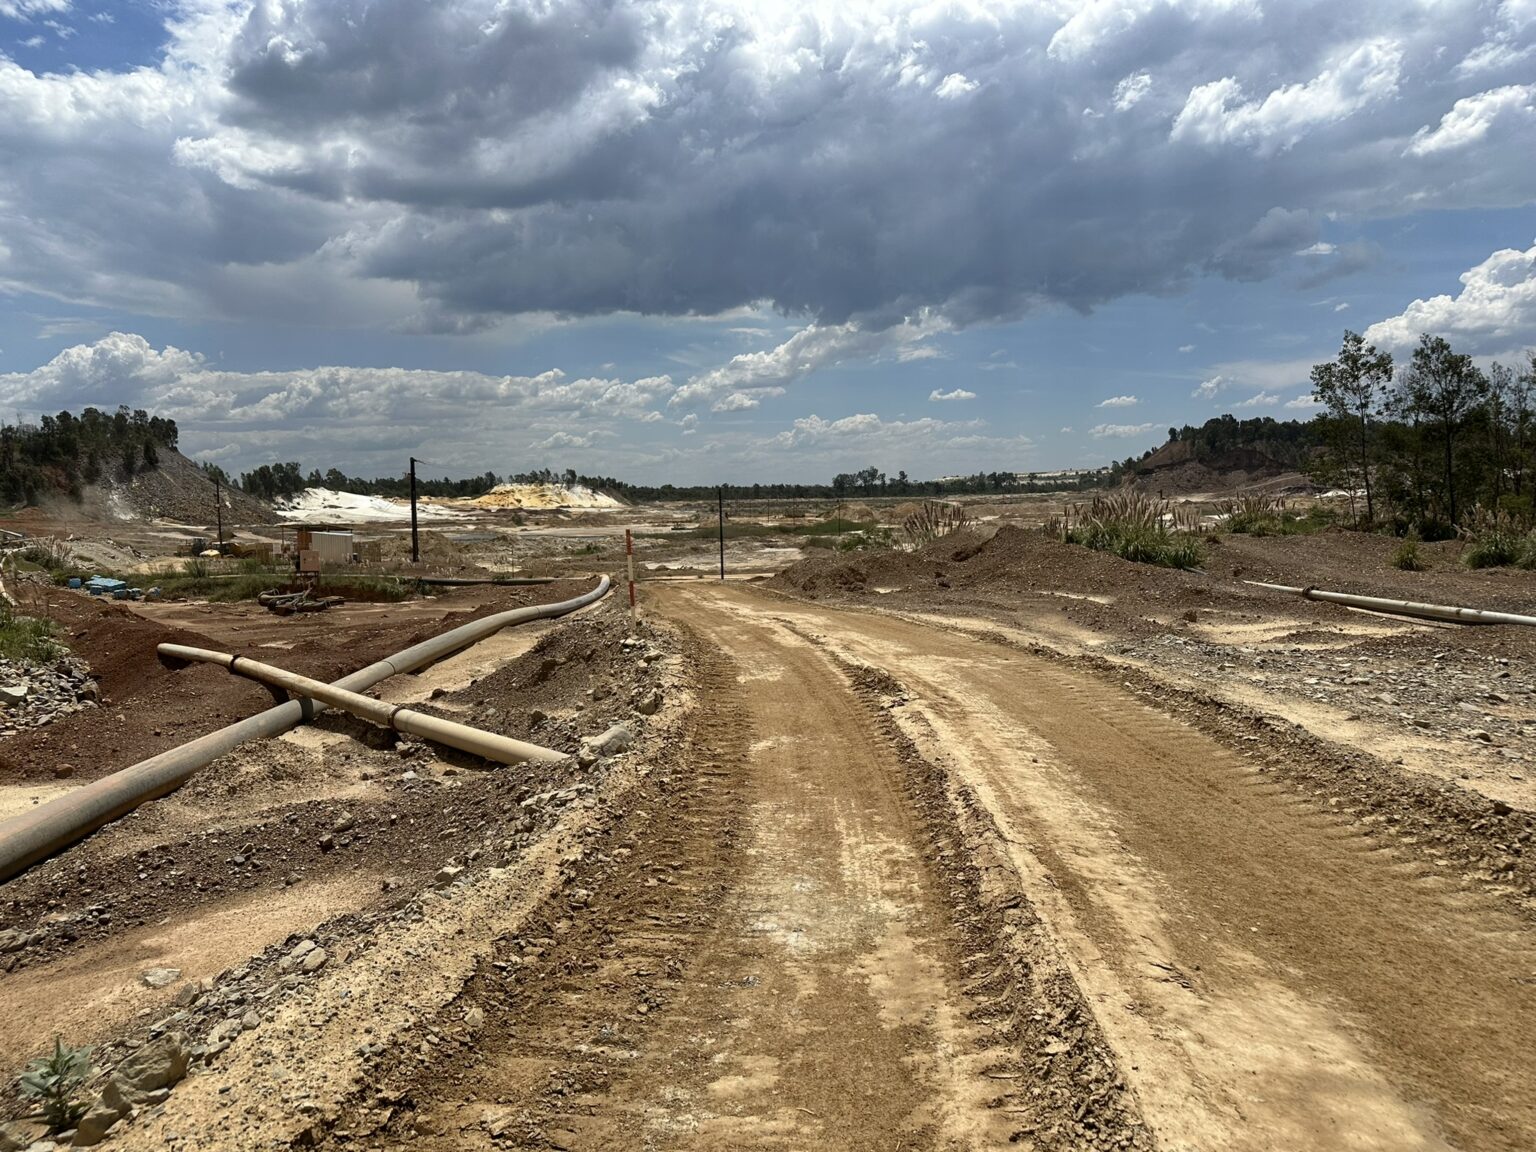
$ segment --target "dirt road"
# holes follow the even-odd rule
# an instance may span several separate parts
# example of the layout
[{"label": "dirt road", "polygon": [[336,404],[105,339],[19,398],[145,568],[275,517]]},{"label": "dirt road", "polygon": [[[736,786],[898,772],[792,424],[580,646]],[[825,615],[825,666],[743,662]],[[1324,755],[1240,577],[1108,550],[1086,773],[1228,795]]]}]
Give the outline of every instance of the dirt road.
[{"label": "dirt road", "polygon": [[[1066,952],[1163,1148],[1528,1148],[1536,1144],[1536,1108],[1523,1086],[1536,1080],[1536,957],[1527,927],[1488,899],[1464,892],[1330,814],[1326,797],[1298,797],[1270,783],[1240,756],[1100,680],[1027,653],[883,616],[806,605],[738,588],[710,588],[667,594],[663,610],[710,633],[747,667],[773,667],[793,657],[797,680],[819,660],[824,672],[808,686],[819,696],[835,660],[882,669],[912,693],[892,714],[917,749],[970,786],[1005,838],[1026,893]],[[846,754],[839,732],[802,713],[793,727],[832,763]],[[788,696],[794,689],[771,680],[767,694]]]},{"label": "dirt road", "polygon": [[[664,682],[668,704],[652,718],[628,716],[647,743],[561,795],[564,815],[519,833],[521,848],[460,894],[423,894],[350,943],[332,939],[335,960],[150,1116],[116,1136],[124,1148],[166,1146],[173,1135],[201,1146],[466,1149],[596,1149],[1073,1150],[1528,1149],[1536,1144],[1536,955],[1529,922],[1485,886],[1471,884],[1321,795],[1299,794],[1214,737],[1151,708],[1117,682],[1002,643],[876,612],[823,607],[743,585],[653,584],[646,595],[662,680],[619,620],[513,661],[523,672],[489,673],[491,650],[439,673],[444,708],[498,707],[551,705],[552,685],[576,718]],[[501,774],[484,814],[536,812],[555,795]],[[428,796],[445,806],[461,786],[453,776]],[[214,999],[247,1004],[239,984]]]}]

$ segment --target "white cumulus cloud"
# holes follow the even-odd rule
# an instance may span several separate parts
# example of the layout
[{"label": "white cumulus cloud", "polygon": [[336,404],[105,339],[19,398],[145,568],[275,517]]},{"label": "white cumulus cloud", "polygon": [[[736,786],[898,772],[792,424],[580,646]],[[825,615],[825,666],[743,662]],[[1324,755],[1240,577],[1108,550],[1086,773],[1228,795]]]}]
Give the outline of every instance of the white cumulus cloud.
[{"label": "white cumulus cloud", "polygon": [[1151,76],[1145,72],[1139,72],[1125,77],[1116,85],[1112,99],[1114,108],[1118,111],[1127,111],[1133,107],[1150,91],[1152,84]]},{"label": "white cumulus cloud", "polygon": [[975,91],[979,87],[979,83],[960,73],[947,74],[935,90],[935,94],[942,99],[957,99]]},{"label": "white cumulus cloud", "polygon": [[1143,436],[1148,434],[1158,427],[1155,423],[1149,422],[1135,425],[1117,424],[1099,424],[1089,430],[1089,435],[1096,439],[1127,438]]},{"label": "white cumulus cloud", "polygon": [[1280,397],[1276,394],[1266,391],[1262,391],[1245,400],[1238,402],[1235,406],[1239,408],[1271,407],[1279,403]]},{"label": "white cumulus cloud", "polygon": [[1201,382],[1191,394],[1191,398],[1204,399],[1213,399],[1230,385],[1231,381],[1224,376],[1218,374]]},{"label": "white cumulus cloud", "polygon": [[1536,84],[1506,86],[1457,100],[1435,129],[1420,128],[1406,152],[1413,156],[1425,156],[1435,153],[1462,150],[1484,140],[1500,121],[1513,121],[1528,127],[1536,120]]},{"label": "white cumulus cloud", "polygon": [[1103,400],[1096,405],[1097,408],[1112,408],[1134,406],[1140,402],[1135,395],[1116,395]]},{"label": "white cumulus cloud", "polygon": [[976,398],[976,394],[971,391],[958,387],[948,392],[944,392],[937,389],[932,390],[928,398],[930,402],[962,401]]},{"label": "white cumulus cloud", "polygon": [[1283,85],[1260,99],[1246,99],[1243,85],[1232,76],[1195,87],[1174,122],[1170,138],[1214,146],[1229,144],[1249,145],[1262,150],[1292,147],[1312,130],[1341,120],[1395,95],[1403,58],[1401,46],[1389,39],[1373,39],[1340,54],[1315,77],[1305,82]]},{"label": "white cumulus cloud", "polygon": [[1497,353],[1512,345],[1536,342],[1536,245],[1526,250],[1501,249],[1459,277],[1463,288],[1455,297],[1447,294],[1413,301],[1399,314],[1368,326],[1365,338],[1381,347],[1404,349],[1412,346],[1424,332],[1442,336],[1465,351]]}]

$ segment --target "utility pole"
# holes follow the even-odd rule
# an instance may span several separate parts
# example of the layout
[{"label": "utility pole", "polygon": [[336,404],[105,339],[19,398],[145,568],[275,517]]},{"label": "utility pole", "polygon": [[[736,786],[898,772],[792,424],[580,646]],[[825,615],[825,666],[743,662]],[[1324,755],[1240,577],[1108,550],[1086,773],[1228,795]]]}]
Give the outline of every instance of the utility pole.
[{"label": "utility pole", "polygon": [[417,512],[416,459],[413,455],[409,461],[409,481],[411,512],[411,559],[413,564],[419,563],[419,548],[418,519]]},{"label": "utility pole", "polygon": [[223,554],[222,500],[219,475],[215,473],[213,477],[215,492],[217,533],[218,537],[218,551]]},{"label": "utility pole", "polygon": [[723,498],[723,486],[717,489],[719,534],[719,577],[723,582],[725,579],[725,544]]}]

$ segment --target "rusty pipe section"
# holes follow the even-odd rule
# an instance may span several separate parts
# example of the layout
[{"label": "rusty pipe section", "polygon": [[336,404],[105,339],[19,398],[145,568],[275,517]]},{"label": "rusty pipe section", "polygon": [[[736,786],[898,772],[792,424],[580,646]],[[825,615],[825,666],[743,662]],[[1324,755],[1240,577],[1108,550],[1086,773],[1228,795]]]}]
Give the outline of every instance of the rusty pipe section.
[{"label": "rusty pipe section", "polygon": [[[143,804],[175,790],[202,767],[247,741],[279,735],[322,712],[324,706],[309,698],[291,700],[118,771],[0,823],[0,883]],[[336,682],[338,687],[361,692],[396,674],[417,670],[473,645],[505,627],[562,616],[599,601],[611,588],[610,578],[605,574],[591,591],[566,601],[510,610],[461,625],[368,666]]]},{"label": "rusty pipe section", "polygon": [[1309,586],[1304,588],[1254,581],[1243,581],[1253,586],[1300,596],[1315,601],[1334,603],[1364,610],[1441,621],[1482,624],[1504,624],[1536,626],[1536,616],[1532,616],[1455,606],[1439,605],[1328,591]]},{"label": "rusty pipe section", "polygon": [[383,727],[418,736],[489,759],[511,765],[529,760],[553,761],[565,758],[563,753],[392,704],[239,655],[177,644],[163,643],[156,649],[161,656],[175,661],[211,663],[225,667],[229,672],[283,689],[293,695],[310,698],[328,706],[345,711]]}]

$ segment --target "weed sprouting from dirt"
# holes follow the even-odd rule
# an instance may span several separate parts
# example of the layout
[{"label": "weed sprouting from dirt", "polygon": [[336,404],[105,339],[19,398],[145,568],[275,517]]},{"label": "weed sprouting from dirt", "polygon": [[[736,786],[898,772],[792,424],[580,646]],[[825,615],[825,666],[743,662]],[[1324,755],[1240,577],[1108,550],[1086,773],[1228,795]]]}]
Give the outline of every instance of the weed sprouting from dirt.
[{"label": "weed sprouting from dirt", "polygon": [[1096,496],[1087,507],[1080,505],[1068,507],[1059,522],[1062,538],[1067,542],[1110,553],[1130,561],[1186,569],[1197,568],[1204,558],[1204,544],[1198,534],[1198,519],[1191,511],[1134,491]]},{"label": "weed sprouting from dirt", "polygon": [[61,1036],[56,1036],[54,1052],[49,1056],[36,1059],[29,1063],[20,1078],[20,1093],[24,1100],[35,1102],[39,1114],[48,1125],[51,1132],[60,1132],[74,1127],[88,1109],[78,1098],[78,1091],[90,1074],[90,1047],[72,1048],[63,1045]]},{"label": "weed sprouting from dirt", "polygon": [[1403,540],[1393,554],[1391,561],[1392,566],[1400,570],[1417,572],[1427,570],[1429,565],[1420,552],[1421,541],[1415,532]]}]

